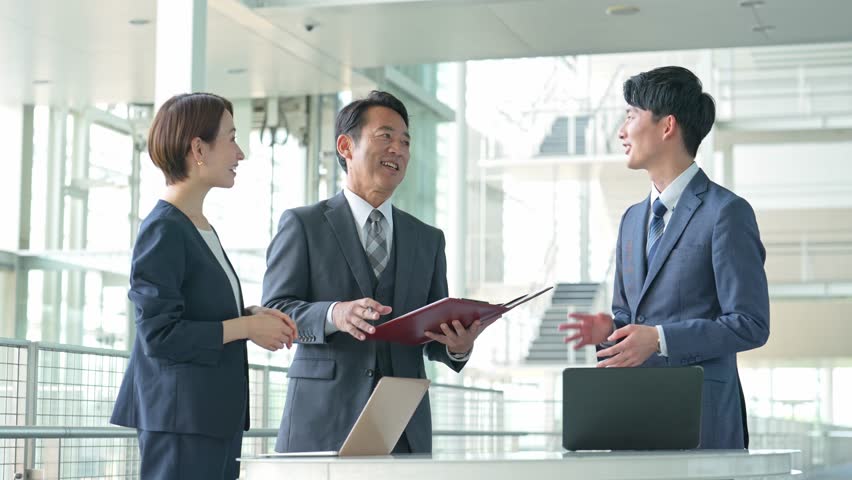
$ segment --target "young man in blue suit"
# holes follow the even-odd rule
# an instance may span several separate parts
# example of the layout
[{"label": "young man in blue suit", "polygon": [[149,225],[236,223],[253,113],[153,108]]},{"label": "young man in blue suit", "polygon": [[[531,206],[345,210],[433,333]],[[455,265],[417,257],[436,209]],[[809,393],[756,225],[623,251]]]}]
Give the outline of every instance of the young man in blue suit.
[{"label": "young man in blue suit", "polygon": [[701,365],[704,370],[700,448],[737,449],[749,447],[744,398],[738,374],[736,353],[762,346],[769,337],[769,306],[767,281],[764,269],[765,254],[752,207],[743,199],[711,181],[694,161],[700,143],[710,130],[716,117],[713,98],[702,90],[701,81],[689,70],[679,67],[664,67],[635,75],[624,83],[624,98],[628,105],[626,120],[618,132],[628,158],[628,168],[647,170],[652,183],[650,196],[629,208],[622,217],[617,244],[612,314],[571,314],[575,322],[562,324],[559,329],[570,331],[565,342],[577,341],[575,349],[590,344],[599,346],[600,367],[671,366]]}]

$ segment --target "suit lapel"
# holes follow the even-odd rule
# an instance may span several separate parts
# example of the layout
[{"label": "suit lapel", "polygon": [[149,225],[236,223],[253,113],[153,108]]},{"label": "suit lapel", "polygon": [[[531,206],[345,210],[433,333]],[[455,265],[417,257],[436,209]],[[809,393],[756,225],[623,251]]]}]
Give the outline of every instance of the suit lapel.
[{"label": "suit lapel", "polygon": [[418,245],[415,243],[417,239],[413,231],[413,226],[407,216],[398,214],[397,208],[393,208],[393,215],[394,225],[393,232],[394,240],[391,249],[396,258],[396,265],[394,281],[393,316],[398,316],[404,311],[405,303],[407,297],[409,281],[412,274],[412,260],[415,252]]},{"label": "suit lapel", "polygon": [[624,255],[630,257],[625,259],[625,263],[632,266],[630,273],[632,280],[631,284],[635,286],[628,294],[632,293],[634,298],[630,299],[630,305],[638,305],[638,296],[644,283],[646,275],[646,266],[645,255],[647,236],[647,221],[650,207],[648,197],[642,203],[639,209],[638,218],[634,217],[632,228],[629,229],[630,235],[629,241],[631,242]]},{"label": "suit lapel", "polygon": [[372,281],[373,274],[367,260],[363,246],[360,242],[360,237],[355,229],[358,228],[353,220],[351,210],[342,192],[341,192],[327,202],[329,209],[324,213],[339,244],[342,252],[363,296],[372,298],[373,294]]},{"label": "suit lapel", "polygon": [[708,177],[700,170],[687,186],[681,196],[660,240],[660,244],[652,262],[648,267],[648,273],[645,279],[640,299],[640,301],[657,275],[697,209],[701,205],[702,201],[699,195],[707,191]]}]

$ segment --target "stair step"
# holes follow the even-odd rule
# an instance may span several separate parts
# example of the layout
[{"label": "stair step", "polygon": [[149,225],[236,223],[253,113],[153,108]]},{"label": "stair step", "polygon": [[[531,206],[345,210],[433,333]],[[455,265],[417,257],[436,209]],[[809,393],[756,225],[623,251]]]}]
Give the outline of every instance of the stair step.
[{"label": "stair step", "polygon": [[568,361],[569,355],[573,354],[577,365],[586,365],[595,361],[594,352],[587,349],[572,351],[573,346],[564,343],[565,333],[558,331],[558,325],[569,320],[567,316],[569,311],[591,311],[595,297],[599,289],[599,284],[591,283],[561,283],[556,285],[551,300],[551,304],[546,310],[541,320],[536,338],[531,342],[526,362],[540,364],[552,364],[562,366],[570,366]]},{"label": "stair step", "polygon": [[551,345],[558,345],[564,348],[568,345],[564,341],[565,335],[561,331],[559,335],[549,335],[539,336],[537,339],[533,341],[533,345],[540,345],[544,344]]},{"label": "stair step", "polygon": [[[560,359],[564,361],[569,358],[568,352],[552,351],[538,351],[533,353],[528,354],[527,359],[544,358]],[[573,358],[579,361],[590,362],[596,362],[597,360],[595,355],[586,355],[577,351]]]}]

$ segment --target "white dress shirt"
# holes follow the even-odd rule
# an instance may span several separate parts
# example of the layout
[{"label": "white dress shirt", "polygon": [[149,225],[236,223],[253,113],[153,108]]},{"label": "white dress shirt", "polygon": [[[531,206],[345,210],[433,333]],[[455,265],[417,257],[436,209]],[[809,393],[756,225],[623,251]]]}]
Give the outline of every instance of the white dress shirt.
[{"label": "white dress shirt", "polygon": [[[383,215],[382,225],[385,236],[389,256],[392,252],[393,228],[392,203],[390,198],[376,208],[346,187],[344,187],[343,192],[351,211],[362,246],[366,252],[366,234],[364,230],[370,215],[374,209],[378,209]],[[324,332],[326,336],[338,331],[337,327],[334,323],[332,315],[334,306],[340,302],[333,302],[327,311],[326,322],[324,328]],[[456,354],[451,352],[447,349],[448,354],[454,361],[464,361],[468,360],[471,352],[464,354]]]},{"label": "white dress shirt", "polygon": [[[653,205],[657,197],[668,208],[663,217],[664,225],[664,234],[674,211],[686,187],[698,172],[700,167],[694,162],[669,185],[665,188],[663,192],[659,192],[652,181],[650,197],[649,199],[651,207],[648,218],[648,223],[649,229],[653,216]],[[660,341],[660,351],[659,355],[667,357],[667,348],[666,339],[663,326],[657,325]]]}]

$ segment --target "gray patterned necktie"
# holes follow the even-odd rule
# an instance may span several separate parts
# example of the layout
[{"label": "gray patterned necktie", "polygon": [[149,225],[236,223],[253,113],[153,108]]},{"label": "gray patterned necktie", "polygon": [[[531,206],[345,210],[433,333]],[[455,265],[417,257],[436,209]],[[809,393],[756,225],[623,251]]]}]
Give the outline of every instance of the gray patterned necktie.
[{"label": "gray patterned necktie", "polygon": [[665,228],[664,216],[667,211],[667,208],[658,197],[652,205],[653,215],[649,228],[647,246],[647,264],[650,265],[655,255],[660,239],[661,238]]},{"label": "gray patterned necktie", "polygon": [[366,239],[366,243],[365,250],[371,266],[376,277],[378,279],[385,268],[389,258],[386,237],[382,226],[383,214],[375,208],[370,214],[364,228]]}]

